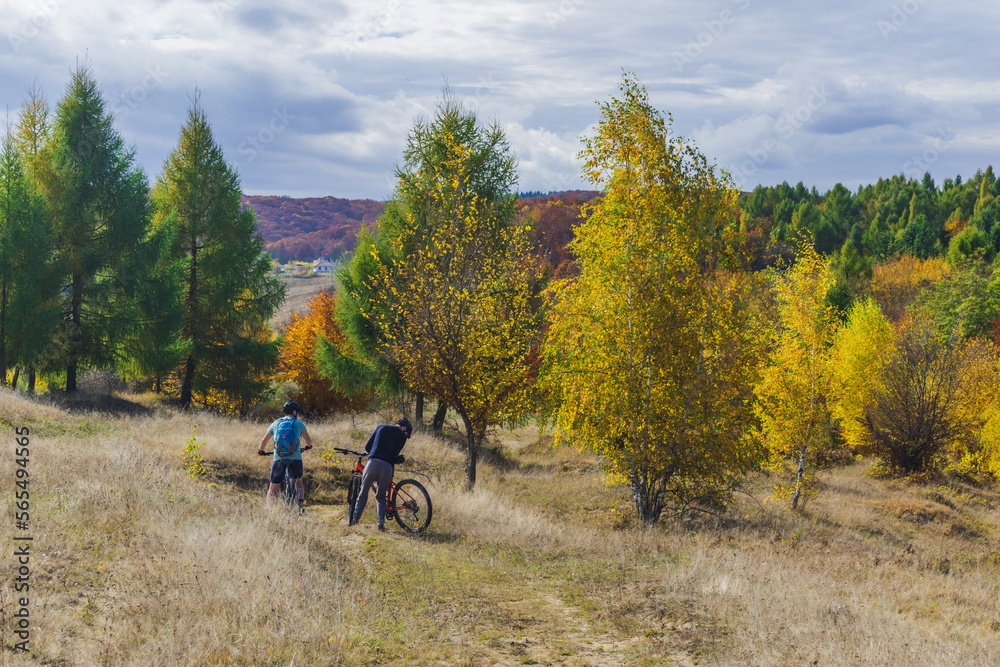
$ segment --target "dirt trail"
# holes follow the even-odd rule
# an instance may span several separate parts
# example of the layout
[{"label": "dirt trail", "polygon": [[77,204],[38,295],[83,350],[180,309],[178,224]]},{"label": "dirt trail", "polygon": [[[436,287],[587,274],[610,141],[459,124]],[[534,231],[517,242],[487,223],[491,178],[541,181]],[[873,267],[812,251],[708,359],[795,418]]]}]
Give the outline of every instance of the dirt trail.
[{"label": "dirt trail", "polygon": [[[436,605],[441,610],[437,629],[447,636],[447,641],[467,651],[462,657],[465,665],[523,665],[527,664],[606,667],[635,664],[637,645],[645,640],[640,636],[617,636],[597,629],[588,612],[566,601],[564,591],[571,584],[537,571],[529,573],[510,568],[498,572],[496,565],[488,585],[465,581]],[[440,545],[432,541],[413,540],[393,523],[383,535],[376,532],[372,515],[367,512],[358,528],[348,529],[344,505],[318,505],[309,507],[306,519],[329,526],[329,539],[342,551],[346,545],[364,571],[372,572],[382,564],[371,558],[365,545],[373,539],[393,541],[407,540],[406,548],[417,552],[414,556],[430,564],[441,562]],[[686,654],[679,653],[664,664],[693,665]],[[467,623],[458,620],[469,618],[487,621]],[[434,620],[423,620],[430,628]]]}]

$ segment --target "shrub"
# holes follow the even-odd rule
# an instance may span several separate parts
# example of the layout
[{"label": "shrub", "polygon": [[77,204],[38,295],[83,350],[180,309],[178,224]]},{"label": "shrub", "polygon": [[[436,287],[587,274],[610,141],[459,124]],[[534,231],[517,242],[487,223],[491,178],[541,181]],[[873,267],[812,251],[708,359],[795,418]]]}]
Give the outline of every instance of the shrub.
[{"label": "shrub", "polygon": [[976,341],[961,345],[942,340],[931,326],[905,327],[884,365],[874,374],[870,399],[866,404],[861,421],[864,439],[868,447],[889,466],[905,474],[936,469],[947,446],[963,452],[974,451],[978,446],[978,437],[983,425],[984,394],[981,390],[991,374],[994,365],[987,349]]}]

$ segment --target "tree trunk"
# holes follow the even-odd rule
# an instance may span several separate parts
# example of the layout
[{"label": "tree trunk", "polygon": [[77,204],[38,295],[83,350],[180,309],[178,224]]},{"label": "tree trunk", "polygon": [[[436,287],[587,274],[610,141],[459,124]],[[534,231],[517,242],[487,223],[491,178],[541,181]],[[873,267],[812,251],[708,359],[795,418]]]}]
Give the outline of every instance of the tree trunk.
[{"label": "tree trunk", "polygon": [[184,410],[190,407],[193,399],[192,392],[192,387],[196,365],[196,361],[192,355],[187,356],[184,379],[182,385],[180,399],[181,406]]},{"label": "tree trunk", "polygon": [[20,373],[20,366],[15,366],[13,378],[11,386],[15,391],[17,389]]},{"label": "tree trunk", "polygon": [[416,397],[415,420],[415,427],[419,429],[423,429],[423,417],[425,396],[423,392],[417,392]]},{"label": "tree trunk", "polygon": [[[198,264],[198,252],[197,239],[192,235],[191,242],[191,261],[189,270],[185,310],[185,320],[183,334],[186,339],[193,342],[195,338],[197,325],[194,320],[197,308]],[[185,374],[181,389],[180,402],[182,409],[190,408],[193,398],[192,393],[193,382],[196,368],[196,360],[193,353],[188,355],[185,370]]]},{"label": "tree trunk", "polygon": [[462,417],[465,428],[466,428],[468,457],[467,462],[467,485],[466,490],[470,492],[474,489],[476,481],[476,472],[478,456],[477,430],[468,417],[463,414]]},{"label": "tree trunk", "polygon": [[7,372],[6,357],[6,332],[7,286],[5,284],[0,292],[0,387],[6,386],[6,376]]},{"label": "tree trunk", "polygon": [[83,277],[74,273],[72,280],[71,313],[71,330],[69,338],[69,358],[67,363],[66,394],[74,394],[77,390],[77,382],[78,360],[80,355],[82,342],[81,330],[82,314],[82,297]]},{"label": "tree trunk", "polygon": [[803,446],[800,454],[797,473],[796,484],[796,488],[792,500],[792,508],[796,510],[802,491],[802,484],[804,476],[804,468],[806,456],[806,446]]},{"label": "tree trunk", "polygon": [[448,405],[443,401],[439,401],[438,406],[433,419],[431,428],[434,433],[441,433],[446,416]]},{"label": "tree trunk", "polygon": [[30,366],[28,370],[28,389],[27,387],[28,394],[34,394],[35,390],[36,380],[36,370],[34,366]]},{"label": "tree trunk", "polygon": [[71,362],[67,365],[66,392],[68,394],[75,393],[77,390],[77,366],[76,362]]},{"label": "tree trunk", "polygon": [[653,486],[647,475],[634,470],[631,475],[631,483],[633,499],[636,508],[638,520],[645,526],[652,527],[658,522],[663,508],[663,500],[662,491],[654,491]]}]

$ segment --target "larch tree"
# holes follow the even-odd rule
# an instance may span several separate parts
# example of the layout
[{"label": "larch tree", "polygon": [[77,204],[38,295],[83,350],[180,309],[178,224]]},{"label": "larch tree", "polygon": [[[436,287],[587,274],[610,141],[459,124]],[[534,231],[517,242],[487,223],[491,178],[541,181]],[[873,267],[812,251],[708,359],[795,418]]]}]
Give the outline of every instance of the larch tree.
[{"label": "larch tree", "polygon": [[397,189],[398,214],[386,219],[385,236],[394,240],[398,252],[379,264],[379,283],[385,286],[384,307],[374,311],[385,339],[383,350],[398,367],[411,390],[441,399],[459,414],[465,430],[467,453],[467,489],[476,484],[479,449],[489,426],[516,420],[532,409],[534,382],[538,365],[540,318],[538,269],[528,253],[531,229],[515,212],[516,161],[504,133],[498,125],[480,126],[475,115],[446,94],[433,120],[417,122],[410,134]]},{"label": "larch tree", "polygon": [[272,273],[270,260],[263,250],[263,240],[257,230],[253,211],[241,205],[241,191],[238,174],[226,161],[221,148],[214,139],[208,119],[196,95],[177,146],[167,159],[152,196],[157,210],[156,226],[175,226],[174,255],[183,259],[183,319],[177,349],[183,350],[179,381],[180,404],[188,408],[198,393],[212,406],[228,411],[243,411],[268,390],[277,361],[278,344],[267,322],[285,298],[284,288]]},{"label": "larch tree", "polygon": [[587,180],[604,190],[604,197],[588,207],[586,219],[577,226],[573,245],[581,275],[558,283],[551,289],[552,311],[546,352],[545,383],[562,436],[601,455],[612,478],[630,483],[638,519],[649,526],[658,521],[666,505],[709,509],[725,502],[740,474],[758,467],[764,455],[749,437],[748,426],[753,422],[752,393],[759,363],[758,325],[750,305],[754,276],[742,270],[735,188],[690,144],[671,135],[665,117],[650,105],[643,85],[626,73],[620,86],[621,96],[602,105],[596,135],[586,140],[582,154]]},{"label": "larch tree", "polygon": [[[6,384],[8,370],[14,366],[34,368],[39,356],[52,340],[58,315],[58,289],[51,259],[52,250],[46,224],[44,202],[34,190],[25,172],[12,130],[8,128],[0,146],[0,386]],[[33,391],[34,387],[30,382],[29,389]]]},{"label": "larch tree", "polygon": [[[39,87],[33,85],[28,91],[18,116],[17,130],[14,138],[20,160],[32,192],[39,196],[39,201],[44,207],[44,199],[39,193],[43,192],[41,179],[46,171],[44,165],[45,149],[52,137],[52,118],[47,100]],[[27,368],[27,392],[34,393],[39,369],[46,370],[44,366],[51,366],[58,356],[59,346],[53,338],[55,332],[43,324],[22,336],[22,340],[35,340],[39,345],[25,361]],[[52,249],[48,248],[44,262],[48,269],[31,287],[41,291],[29,299],[33,301],[33,310],[40,317],[47,315],[52,318],[58,318],[58,299],[47,300],[45,293],[58,298],[59,287],[58,283],[59,267],[52,260]],[[46,241],[52,244],[46,212],[42,209],[41,215],[46,216],[45,229],[35,237],[36,242]]]},{"label": "larch tree", "polygon": [[760,423],[760,437],[771,454],[771,467],[781,475],[790,459],[794,461],[793,482],[781,481],[777,487],[779,493],[792,495],[792,508],[797,508],[800,499],[809,486],[811,474],[806,471],[810,455],[831,446],[832,419],[828,403],[831,379],[829,354],[837,324],[836,312],[826,303],[827,294],[835,280],[829,260],[819,255],[812,243],[807,241],[800,244],[794,265],[784,272],[774,275],[774,288],[778,315],[768,363],[755,390],[757,398],[756,408]]},{"label": "larch tree", "polygon": [[50,139],[32,165],[32,171],[45,196],[51,223],[56,259],[63,273],[64,303],[59,335],[67,341],[60,360],[66,373],[66,392],[75,392],[80,368],[111,368],[120,361],[123,343],[141,327],[135,315],[135,291],[145,278],[144,256],[135,250],[144,243],[149,224],[148,180],[135,162],[133,150],[127,147],[116,128],[89,65],[80,64],[73,73],[64,98],[59,103]]}]

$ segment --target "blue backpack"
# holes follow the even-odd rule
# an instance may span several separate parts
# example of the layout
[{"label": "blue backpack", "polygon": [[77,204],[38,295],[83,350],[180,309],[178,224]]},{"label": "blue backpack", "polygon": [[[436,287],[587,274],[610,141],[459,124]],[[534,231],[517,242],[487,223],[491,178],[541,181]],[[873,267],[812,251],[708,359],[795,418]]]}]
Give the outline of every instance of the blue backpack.
[{"label": "blue backpack", "polygon": [[295,426],[296,419],[293,417],[284,417],[279,420],[274,438],[275,442],[275,451],[280,458],[286,458],[293,455],[297,452],[299,445],[299,438]]}]

